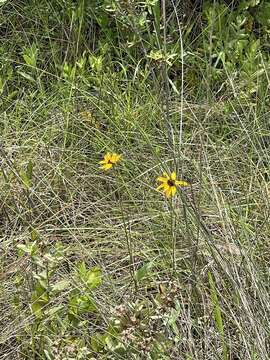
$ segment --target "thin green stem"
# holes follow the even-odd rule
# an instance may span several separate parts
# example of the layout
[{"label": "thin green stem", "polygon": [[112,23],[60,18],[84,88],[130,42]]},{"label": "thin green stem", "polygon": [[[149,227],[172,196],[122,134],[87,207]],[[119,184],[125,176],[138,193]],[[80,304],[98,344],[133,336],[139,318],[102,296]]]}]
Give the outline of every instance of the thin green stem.
[{"label": "thin green stem", "polygon": [[174,214],[173,201],[172,197],[169,201],[170,213],[170,227],[172,242],[172,269],[174,274],[176,270],[176,238],[175,229],[175,225],[174,218],[175,220]]}]

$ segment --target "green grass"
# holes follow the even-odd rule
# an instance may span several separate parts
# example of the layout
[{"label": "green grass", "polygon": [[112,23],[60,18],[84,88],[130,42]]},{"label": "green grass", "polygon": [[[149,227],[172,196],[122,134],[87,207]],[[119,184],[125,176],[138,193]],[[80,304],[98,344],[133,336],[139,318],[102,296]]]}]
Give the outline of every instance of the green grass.
[{"label": "green grass", "polygon": [[[49,3],[44,1],[38,4],[33,1],[28,8],[8,2],[1,10],[1,18],[6,27],[1,56],[6,62],[2,75],[6,83],[2,94],[0,120],[1,138],[0,217],[0,305],[1,315],[0,354],[3,359],[250,359],[267,359],[269,355],[269,202],[269,117],[267,92],[256,97],[243,96],[243,87],[233,73],[227,71],[222,95],[203,84],[215,82],[199,62],[204,79],[193,87],[184,82],[177,94],[169,81],[170,69],[142,57],[141,63],[137,58],[140,47],[127,53],[124,44],[117,44],[112,34],[103,35],[92,17],[91,35],[110,44],[106,54],[102,54],[102,43],[94,52],[86,45],[84,26],[75,13],[64,12],[59,19],[54,12],[50,19],[40,13],[41,6],[48,10]],[[166,171],[177,170],[178,178],[191,182],[191,187],[180,189],[171,203],[156,191],[156,178]],[[98,163],[106,152],[119,152],[123,158],[115,168],[106,173],[100,170]],[[34,38],[39,50],[35,67],[25,63],[22,49],[31,47]],[[103,64],[98,70],[93,64],[93,56],[102,58]],[[6,77],[7,69],[14,64],[19,67]],[[264,64],[264,82],[267,89],[267,65]],[[184,48],[192,48],[186,34]],[[29,21],[22,27],[19,14]],[[60,47],[55,40],[56,34],[62,39]],[[149,39],[141,34],[145,47]],[[58,60],[61,51],[67,55]],[[49,31],[47,20],[53,24]],[[87,62],[80,67],[76,62]]]}]

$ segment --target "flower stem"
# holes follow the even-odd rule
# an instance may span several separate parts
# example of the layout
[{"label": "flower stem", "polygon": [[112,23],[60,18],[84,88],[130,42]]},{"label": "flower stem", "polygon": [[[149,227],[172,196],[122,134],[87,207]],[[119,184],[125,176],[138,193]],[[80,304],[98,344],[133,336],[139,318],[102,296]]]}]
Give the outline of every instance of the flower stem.
[{"label": "flower stem", "polygon": [[134,283],[135,291],[136,293],[138,289],[138,286],[135,274],[134,258],[133,253],[132,243],[129,229],[127,228],[128,224],[126,222],[124,210],[123,206],[122,197],[120,193],[119,196],[119,200],[124,227],[126,242],[129,255],[129,265],[130,275]]},{"label": "flower stem", "polygon": [[174,228],[174,213],[173,204],[173,200],[171,197],[169,201],[170,211],[170,226],[172,241],[172,269],[174,273],[176,270],[176,238]]}]

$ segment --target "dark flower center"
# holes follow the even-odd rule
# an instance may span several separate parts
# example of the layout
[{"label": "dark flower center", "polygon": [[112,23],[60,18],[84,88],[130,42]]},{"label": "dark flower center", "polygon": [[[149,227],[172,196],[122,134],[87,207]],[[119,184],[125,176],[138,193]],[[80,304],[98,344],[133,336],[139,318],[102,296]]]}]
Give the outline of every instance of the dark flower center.
[{"label": "dark flower center", "polygon": [[169,179],[167,182],[167,183],[170,187],[175,186],[175,184],[174,180]]}]

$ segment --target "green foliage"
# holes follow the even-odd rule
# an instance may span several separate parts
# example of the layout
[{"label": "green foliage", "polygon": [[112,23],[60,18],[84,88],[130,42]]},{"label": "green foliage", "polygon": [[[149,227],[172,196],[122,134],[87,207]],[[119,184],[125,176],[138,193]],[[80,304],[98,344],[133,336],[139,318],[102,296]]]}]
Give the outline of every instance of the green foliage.
[{"label": "green foliage", "polygon": [[214,309],[214,315],[216,326],[220,335],[223,347],[223,359],[226,360],[228,359],[228,355],[227,346],[225,342],[224,331],[224,327],[223,323],[222,314],[218,298],[216,287],[211,273],[209,271],[208,273],[208,277],[211,293],[211,299]]},{"label": "green foliage", "polygon": [[[32,1],[0,1],[1,44],[0,49],[0,201],[0,306],[3,327],[0,337],[1,352],[11,358],[51,360],[100,359],[179,359],[228,358],[265,359],[269,352],[265,340],[269,334],[268,222],[269,214],[269,4],[268,0],[222,1],[204,1],[201,8],[194,1],[42,0]],[[172,169],[192,184],[169,203],[155,190],[157,176]],[[115,172],[101,173],[98,163],[107,151],[121,153],[122,159]]]},{"label": "green foliage", "polygon": [[145,264],[136,271],[135,277],[138,282],[142,281],[145,278],[151,276],[151,269],[153,268],[154,264],[153,262],[149,262]]},{"label": "green foliage", "polygon": [[[31,285],[29,289],[29,304],[30,313],[36,318],[26,330],[26,334],[33,334],[30,348],[25,348],[25,352],[38,351],[41,356],[43,354],[52,359],[54,352],[53,345],[47,335],[57,336],[61,333],[66,337],[70,336],[71,344],[75,344],[71,336],[74,327],[80,326],[84,327],[88,326],[88,319],[83,317],[97,312],[98,308],[93,297],[93,290],[100,286],[102,282],[101,278],[102,274],[100,269],[96,267],[91,269],[87,269],[85,263],[79,263],[74,274],[74,279],[60,278],[55,276],[64,258],[64,248],[60,242],[46,252],[41,252],[37,239],[33,242],[26,244],[20,244],[17,246],[20,256],[26,255],[30,257],[33,268],[31,272]],[[17,294],[21,293],[21,297],[16,296],[14,299],[14,305],[18,309],[22,309],[24,305],[25,300],[21,291],[25,286],[25,279],[21,275],[17,282]],[[70,290],[74,281],[78,285]],[[60,303],[55,300],[62,298]],[[59,349],[56,351],[63,351]]]},{"label": "green foliage", "polygon": [[88,289],[94,289],[102,283],[102,277],[101,279],[102,274],[100,269],[97,267],[93,268],[89,270],[86,267],[85,263],[80,263],[77,268],[77,275],[79,280],[82,281],[83,285]]},{"label": "green foliage", "polygon": [[[168,5],[166,10],[169,21],[166,26],[168,40],[165,47],[163,36],[164,20],[161,15],[160,1],[123,2],[115,1],[88,1],[81,0],[76,3],[69,0],[50,2],[44,0],[40,3],[24,5],[22,15],[26,19],[29,12],[39,13],[39,22],[25,21],[23,33],[28,37],[26,47],[24,37],[15,39],[16,48],[21,48],[21,54],[7,43],[5,47],[9,54],[0,77],[0,89],[1,93],[9,85],[9,92],[24,86],[32,86],[38,81],[40,89],[47,88],[48,78],[56,76],[65,81],[68,85],[73,84],[76,78],[77,86],[81,86],[87,76],[90,85],[100,84],[104,72],[117,72],[119,76],[138,76],[143,73],[144,80],[151,82],[154,73],[158,82],[162,77],[161,69],[166,62],[172,92],[178,93],[180,85],[177,73],[181,71],[182,60],[185,64],[185,76],[191,88],[195,89],[194,82],[207,72],[207,87],[214,90],[221,88],[223,92],[232,85],[228,79],[237,83],[244,98],[250,98],[265,91],[267,81],[264,70],[269,61],[268,50],[268,21],[269,3],[263,0],[242,1],[232,10],[223,2],[204,1],[202,11],[196,14],[203,19],[203,26],[195,41],[192,38],[195,27],[187,12],[186,21],[179,7],[179,20],[175,15],[175,9]],[[185,41],[184,55],[180,50],[178,20],[183,21],[182,37]],[[2,7],[3,26],[9,27],[8,18],[9,4]],[[72,24],[69,31],[62,31],[68,24]],[[2,53],[1,58],[5,58],[7,53]]]}]

